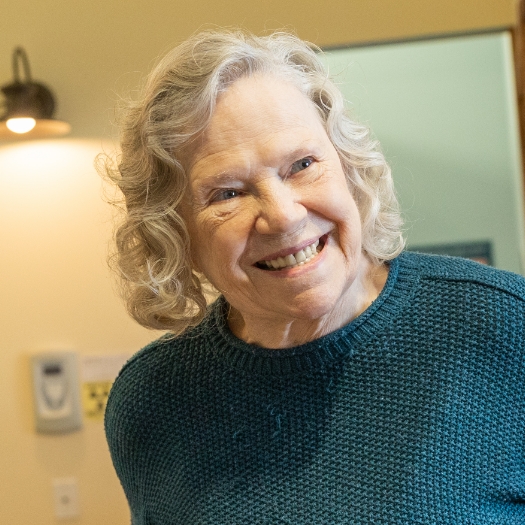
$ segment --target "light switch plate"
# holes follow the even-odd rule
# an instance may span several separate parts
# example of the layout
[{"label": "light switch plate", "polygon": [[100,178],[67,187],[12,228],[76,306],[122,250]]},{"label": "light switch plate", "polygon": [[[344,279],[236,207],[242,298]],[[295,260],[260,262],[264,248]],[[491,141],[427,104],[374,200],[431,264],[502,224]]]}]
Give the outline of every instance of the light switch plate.
[{"label": "light switch plate", "polygon": [[57,478],[53,480],[54,499],[55,507],[55,513],[56,517],[61,519],[68,518],[73,518],[79,516],[79,509],[78,486],[76,478],[72,477],[66,478]]}]

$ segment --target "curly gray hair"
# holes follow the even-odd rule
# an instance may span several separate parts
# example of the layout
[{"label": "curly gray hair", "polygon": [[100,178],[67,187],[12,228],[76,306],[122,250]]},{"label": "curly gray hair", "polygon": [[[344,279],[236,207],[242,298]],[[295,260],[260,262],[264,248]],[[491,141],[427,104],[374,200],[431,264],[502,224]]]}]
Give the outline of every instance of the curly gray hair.
[{"label": "curly gray hair", "polygon": [[151,73],[139,99],[128,104],[121,125],[121,154],[116,166],[108,161],[103,170],[116,182],[124,197],[126,215],[115,234],[116,248],[113,260],[121,278],[122,291],[130,313],[140,324],[149,328],[169,330],[177,334],[201,321],[206,312],[205,278],[192,268],[189,234],[178,209],[186,189],[188,147],[205,129],[213,113],[218,96],[238,79],[258,73],[277,75],[298,87],[315,105],[339,157],[359,210],[362,224],[363,249],[376,264],[392,259],[402,250],[404,243],[401,231],[402,224],[389,167],[367,128],[350,119],[345,110],[342,93],[329,78],[315,47],[290,34],[280,33],[259,37],[239,31],[207,31],[193,36],[167,54]]}]

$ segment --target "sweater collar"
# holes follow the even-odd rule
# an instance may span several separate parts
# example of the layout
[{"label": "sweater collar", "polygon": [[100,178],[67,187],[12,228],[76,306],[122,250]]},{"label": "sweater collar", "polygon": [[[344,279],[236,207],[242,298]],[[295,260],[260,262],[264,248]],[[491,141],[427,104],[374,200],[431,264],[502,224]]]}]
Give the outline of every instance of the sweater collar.
[{"label": "sweater collar", "polygon": [[324,368],[359,351],[377,334],[396,318],[409,301],[419,277],[417,260],[412,254],[405,252],[389,263],[389,273],[385,286],[378,297],[363,313],[346,325],[335,331],[302,345],[284,349],[269,349],[246,343],[235,336],[230,330],[227,323],[228,304],[222,295],[210,308],[210,312],[202,327],[207,337],[211,337],[211,346],[219,359],[227,361],[233,367],[257,374],[284,375],[311,371],[320,368]]}]

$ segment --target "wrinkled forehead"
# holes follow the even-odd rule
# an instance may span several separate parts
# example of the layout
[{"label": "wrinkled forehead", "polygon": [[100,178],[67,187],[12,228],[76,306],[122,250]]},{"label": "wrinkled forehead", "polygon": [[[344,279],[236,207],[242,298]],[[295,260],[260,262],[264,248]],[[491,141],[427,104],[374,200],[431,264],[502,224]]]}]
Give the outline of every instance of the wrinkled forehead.
[{"label": "wrinkled forehead", "polygon": [[215,109],[206,128],[193,142],[191,152],[190,170],[201,158],[231,149],[262,137],[269,141],[285,134],[289,139],[296,132],[302,136],[313,135],[325,135],[323,122],[315,105],[295,84],[280,76],[257,74],[237,80],[217,98]]}]

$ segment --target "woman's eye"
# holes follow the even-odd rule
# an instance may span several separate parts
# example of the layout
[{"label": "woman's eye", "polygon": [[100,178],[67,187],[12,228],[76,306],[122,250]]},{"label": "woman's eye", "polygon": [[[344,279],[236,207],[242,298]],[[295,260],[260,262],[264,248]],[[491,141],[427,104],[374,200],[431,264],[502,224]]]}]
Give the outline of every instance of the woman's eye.
[{"label": "woman's eye", "polygon": [[290,171],[292,175],[303,170],[307,169],[314,161],[315,160],[311,157],[305,157],[293,163]]},{"label": "woman's eye", "polygon": [[223,190],[218,192],[213,195],[212,202],[217,202],[221,201],[228,200],[238,197],[241,193],[237,190],[233,189],[226,189],[228,190]]}]

